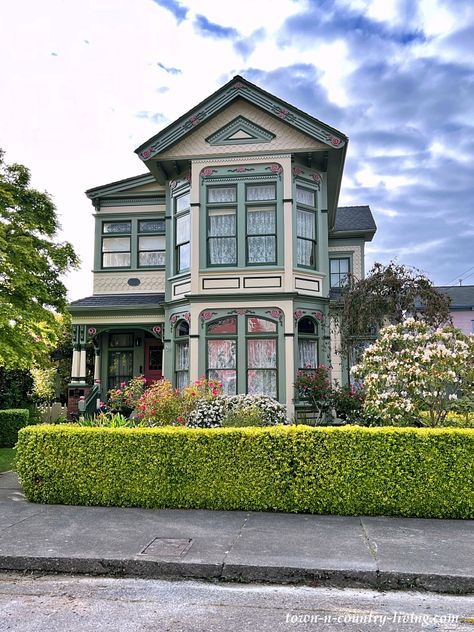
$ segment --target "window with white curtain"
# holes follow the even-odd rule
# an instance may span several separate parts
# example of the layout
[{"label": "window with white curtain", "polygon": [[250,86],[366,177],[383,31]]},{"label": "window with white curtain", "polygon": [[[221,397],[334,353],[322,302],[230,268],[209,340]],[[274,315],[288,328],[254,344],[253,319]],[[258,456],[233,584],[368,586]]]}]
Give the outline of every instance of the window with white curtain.
[{"label": "window with white curtain", "polygon": [[189,382],[189,325],[186,321],[182,320],[176,324],[175,335],[175,376],[176,388],[181,389],[187,386]]},{"label": "window with white curtain", "polygon": [[316,269],[316,218],[316,191],[299,186],[296,186],[296,200],[297,204],[296,217],[297,257],[297,265],[303,267]]},{"label": "window with white curtain", "polygon": [[310,317],[303,317],[298,322],[298,371],[313,370],[318,367],[318,324]]},{"label": "window with white curtain", "polygon": [[106,269],[113,268],[165,267],[165,220],[161,218],[122,220],[112,221],[102,221],[101,256],[101,267]]},{"label": "window with white curtain", "polygon": [[222,384],[224,393],[231,395],[240,392],[244,392],[255,395],[267,395],[276,399],[278,395],[278,327],[277,322],[260,316],[248,316],[242,314],[222,317],[208,323],[206,334],[207,372],[208,378],[219,380]]},{"label": "window with white curtain", "polygon": [[242,181],[224,186],[208,185],[207,190],[207,262],[209,266],[266,265],[277,263],[277,233],[276,202],[277,188],[275,182],[249,184]]},{"label": "window with white curtain", "polygon": [[175,272],[178,273],[186,271],[190,269],[191,261],[191,255],[190,236],[191,232],[190,209],[190,192],[185,193],[177,196],[174,201],[175,219]]}]

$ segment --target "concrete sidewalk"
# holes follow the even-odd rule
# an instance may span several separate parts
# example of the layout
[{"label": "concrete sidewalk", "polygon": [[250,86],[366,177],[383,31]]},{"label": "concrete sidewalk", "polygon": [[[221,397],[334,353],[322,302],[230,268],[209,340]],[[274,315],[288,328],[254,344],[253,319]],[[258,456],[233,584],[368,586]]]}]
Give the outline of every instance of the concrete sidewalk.
[{"label": "concrete sidewalk", "polygon": [[26,500],[14,472],[0,474],[0,570],[56,572],[155,578],[188,578],[233,581],[293,582],[342,587],[362,587],[382,589],[420,589],[450,593],[474,593],[474,521],[363,517],[326,516],[231,511],[181,510],[157,510],[32,504]]}]

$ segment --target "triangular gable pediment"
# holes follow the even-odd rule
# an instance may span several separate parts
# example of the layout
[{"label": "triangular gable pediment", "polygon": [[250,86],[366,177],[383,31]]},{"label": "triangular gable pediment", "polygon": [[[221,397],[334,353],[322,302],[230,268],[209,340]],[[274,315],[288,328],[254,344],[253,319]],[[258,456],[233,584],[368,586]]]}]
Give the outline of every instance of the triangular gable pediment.
[{"label": "triangular gable pediment", "polygon": [[269,142],[276,136],[271,131],[267,130],[246,118],[242,116],[238,116],[228,124],[221,128],[205,139],[208,144],[218,146],[227,145],[265,143]]},{"label": "triangular gable pediment", "polygon": [[135,150],[143,162],[157,157],[197,128],[201,126],[237,99],[243,99],[259,108],[272,116],[280,119],[295,129],[332,149],[340,149],[346,146],[347,138],[340,132],[254,85],[241,77],[237,76],[212,95]]}]

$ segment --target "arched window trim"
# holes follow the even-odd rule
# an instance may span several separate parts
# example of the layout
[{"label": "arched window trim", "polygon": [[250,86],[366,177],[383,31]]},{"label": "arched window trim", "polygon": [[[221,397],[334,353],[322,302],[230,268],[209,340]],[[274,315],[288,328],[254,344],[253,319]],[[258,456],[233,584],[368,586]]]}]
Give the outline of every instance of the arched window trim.
[{"label": "arched window trim", "polygon": [[[305,314],[299,318],[296,323],[297,345],[297,371],[314,370],[320,364],[320,332],[319,323],[315,317]],[[311,362],[312,366],[307,366],[308,362],[301,356],[307,355],[308,357],[311,351],[311,347],[309,344],[305,345],[299,344],[304,341],[311,343],[315,343],[316,358]],[[314,326],[314,333],[299,332],[300,323],[306,319],[312,322]]]}]

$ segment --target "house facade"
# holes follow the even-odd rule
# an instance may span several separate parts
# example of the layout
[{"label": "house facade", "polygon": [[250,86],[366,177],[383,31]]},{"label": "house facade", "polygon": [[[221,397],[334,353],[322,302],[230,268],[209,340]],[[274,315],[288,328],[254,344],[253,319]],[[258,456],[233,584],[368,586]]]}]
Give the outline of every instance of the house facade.
[{"label": "house facade", "polygon": [[436,289],[450,298],[450,303],[449,310],[453,325],[461,330],[466,334],[474,334],[474,285],[461,285],[459,286],[438,286]]},{"label": "house facade", "polygon": [[267,394],[286,404],[292,414],[296,371],[322,364],[333,366],[333,378],[344,383],[346,373],[331,332],[328,309],[331,291],[340,287],[348,273],[364,276],[364,244],[372,239],[376,229],[369,207],[337,207],[348,140],[345,135],[237,76],[211,96],[135,150],[147,169],[145,174],[91,189],[86,192],[95,209],[95,246],[93,295],[70,303],[73,326],[74,348],[68,410],[73,414],[81,397],[93,408],[98,397],[105,399],[107,391],[141,373],[151,381],[165,376],[178,388],[203,376],[220,379],[225,393]]}]

